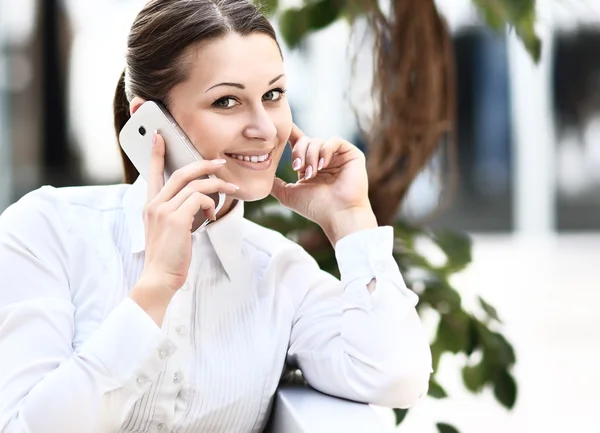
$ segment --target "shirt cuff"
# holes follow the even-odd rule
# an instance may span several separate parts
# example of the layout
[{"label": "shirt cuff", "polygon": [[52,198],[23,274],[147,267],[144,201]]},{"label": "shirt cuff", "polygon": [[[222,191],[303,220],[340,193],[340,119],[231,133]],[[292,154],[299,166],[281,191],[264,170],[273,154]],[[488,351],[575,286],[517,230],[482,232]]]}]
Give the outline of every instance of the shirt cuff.
[{"label": "shirt cuff", "polygon": [[393,256],[393,227],[387,226],[374,228],[362,230],[351,234],[341,239],[336,245],[336,258],[340,271],[342,283],[346,285],[355,280],[368,278],[369,280],[373,278],[379,278],[390,274],[399,275],[398,267]]},{"label": "shirt cuff", "polygon": [[126,298],[117,307],[113,309],[98,329],[81,348],[80,355],[90,355],[100,360],[112,375],[114,379],[123,384],[135,377],[140,385],[144,384],[160,370],[177,349],[167,336],[138,304],[130,298]]},{"label": "shirt cuff", "polygon": [[[362,230],[351,234],[341,239],[336,245],[336,257],[340,273],[341,281],[344,287],[348,288],[355,285],[350,283],[356,282],[361,283],[355,286],[367,284],[374,279],[380,283],[385,281],[393,283],[394,287],[404,295],[410,304],[415,305],[418,300],[416,294],[407,288],[393,255],[394,239],[393,227],[388,226]],[[383,291],[383,287],[388,285],[379,284],[371,297],[366,289],[354,294],[368,304],[378,303],[388,297]]]}]

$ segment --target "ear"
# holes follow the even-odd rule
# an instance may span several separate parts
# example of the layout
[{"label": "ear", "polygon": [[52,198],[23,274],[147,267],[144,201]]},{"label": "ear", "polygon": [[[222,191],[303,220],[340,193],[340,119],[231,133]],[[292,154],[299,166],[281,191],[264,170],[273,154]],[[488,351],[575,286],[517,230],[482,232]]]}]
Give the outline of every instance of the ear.
[{"label": "ear", "polygon": [[130,115],[132,115],[138,110],[141,105],[147,101],[137,96],[135,96],[130,103]]}]

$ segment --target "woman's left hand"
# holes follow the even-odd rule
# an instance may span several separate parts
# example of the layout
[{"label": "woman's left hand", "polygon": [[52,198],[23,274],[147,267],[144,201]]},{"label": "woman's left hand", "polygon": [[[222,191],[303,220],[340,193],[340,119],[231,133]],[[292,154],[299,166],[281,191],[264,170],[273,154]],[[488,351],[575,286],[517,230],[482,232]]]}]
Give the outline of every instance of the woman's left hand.
[{"label": "woman's left hand", "polygon": [[283,205],[310,220],[320,225],[334,246],[338,240],[352,232],[378,226],[368,198],[368,181],[364,154],[352,144],[340,138],[333,138],[326,141],[305,136],[295,124],[289,140],[292,146],[293,169],[298,172],[298,181],[294,183],[287,183],[276,177],[271,194]]}]

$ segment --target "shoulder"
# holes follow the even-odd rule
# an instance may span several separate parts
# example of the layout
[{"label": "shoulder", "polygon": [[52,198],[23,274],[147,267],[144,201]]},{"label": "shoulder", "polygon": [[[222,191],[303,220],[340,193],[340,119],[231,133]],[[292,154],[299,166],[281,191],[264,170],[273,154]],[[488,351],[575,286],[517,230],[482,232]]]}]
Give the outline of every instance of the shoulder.
[{"label": "shoulder", "polygon": [[67,232],[71,230],[74,223],[83,219],[82,210],[88,210],[98,212],[120,208],[123,195],[130,185],[111,185],[107,186],[94,186],[57,188],[50,186],[44,186],[28,193],[16,202],[8,207],[0,216],[0,235],[17,231],[25,231],[35,236],[45,233],[50,236],[52,232]]},{"label": "shoulder", "polygon": [[297,265],[302,265],[314,267],[319,267],[313,257],[298,244],[277,231],[264,227],[247,219],[244,219],[244,241],[257,251],[268,257],[271,263],[276,262],[281,265],[285,263]]}]

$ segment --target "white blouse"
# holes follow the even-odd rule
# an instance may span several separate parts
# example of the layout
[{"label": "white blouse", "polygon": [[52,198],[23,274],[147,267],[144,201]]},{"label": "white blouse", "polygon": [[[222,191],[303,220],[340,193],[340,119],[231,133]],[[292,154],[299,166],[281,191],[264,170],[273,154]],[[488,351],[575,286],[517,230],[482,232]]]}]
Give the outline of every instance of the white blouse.
[{"label": "white blouse", "polygon": [[[393,232],[391,226],[361,231],[341,239],[335,248],[342,281],[319,269],[316,262],[300,247],[283,236],[244,219],[241,203],[223,218],[193,234],[192,263],[187,281],[170,303],[161,329],[128,295],[139,276],[144,262],[144,228],[142,216],[147,184],[140,178],[132,185],[61,188],[43,187],[30,193],[6,210],[0,218],[0,433],[231,432],[260,432],[265,427],[274,395],[286,362],[299,368],[310,385],[327,394],[390,407],[409,407],[427,392],[432,356],[416,310],[417,296],[406,287],[392,254]],[[372,295],[365,287],[374,277],[378,283]]]}]

